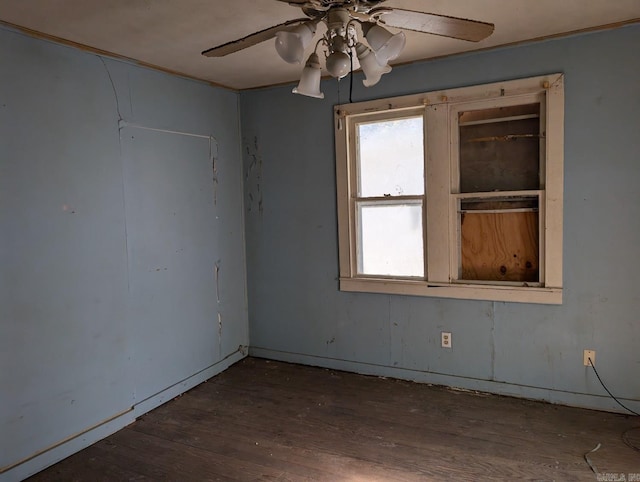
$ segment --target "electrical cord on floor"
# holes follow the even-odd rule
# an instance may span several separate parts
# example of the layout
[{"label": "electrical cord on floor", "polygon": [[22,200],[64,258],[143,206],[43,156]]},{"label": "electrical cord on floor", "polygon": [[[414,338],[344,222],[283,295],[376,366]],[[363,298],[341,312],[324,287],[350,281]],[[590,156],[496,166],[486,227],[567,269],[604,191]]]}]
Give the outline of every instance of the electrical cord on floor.
[{"label": "electrical cord on floor", "polygon": [[610,391],[606,386],[600,377],[590,357],[589,356],[588,360],[596,376],[601,384],[605,390],[613,400],[617,402],[621,407],[633,414],[637,416],[640,416],[640,414],[622,404]]},{"label": "electrical cord on floor", "polygon": [[[597,378],[605,390],[613,400],[617,402],[620,406],[629,412],[637,416],[640,416],[640,414],[622,404],[610,391],[606,386],[600,377],[590,357],[589,356],[588,360]],[[633,444],[629,437],[629,433],[633,431],[640,430],[640,427],[634,427],[623,432],[621,437],[624,443],[631,448],[637,451],[640,451],[640,447]],[[590,462],[587,460],[588,464]]]},{"label": "electrical cord on floor", "polygon": [[640,430],[640,427],[634,427],[625,431],[622,435],[622,439],[625,444],[631,448],[635,450],[640,452],[640,447],[636,445],[633,444],[629,437],[629,433],[633,431],[637,431]]}]

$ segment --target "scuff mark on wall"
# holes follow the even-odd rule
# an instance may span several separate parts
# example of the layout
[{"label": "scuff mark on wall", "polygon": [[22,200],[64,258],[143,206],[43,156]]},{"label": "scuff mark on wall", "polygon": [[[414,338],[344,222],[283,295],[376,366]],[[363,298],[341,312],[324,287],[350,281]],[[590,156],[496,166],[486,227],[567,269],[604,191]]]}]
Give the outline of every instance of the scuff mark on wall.
[{"label": "scuff mark on wall", "polygon": [[263,160],[259,153],[259,149],[257,136],[255,136],[252,142],[245,141],[245,152],[249,162],[245,172],[245,177],[247,197],[246,202],[247,212],[254,212],[263,213],[263,196],[261,187]]},{"label": "scuff mark on wall", "polygon": [[218,352],[220,355],[222,352],[222,317],[220,312],[218,310],[218,345],[219,343]]},{"label": "scuff mark on wall", "polygon": [[325,341],[326,346],[326,350],[327,356],[330,356],[330,354],[331,348],[330,350],[331,345],[334,345],[336,340],[335,336],[332,336],[331,338]]},{"label": "scuff mark on wall", "polygon": [[222,353],[222,328],[223,330],[222,315],[220,309],[221,302],[220,291],[220,273],[221,261],[219,258],[214,265],[215,272],[216,294],[216,300],[218,307],[217,315],[218,327],[218,353]]},{"label": "scuff mark on wall", "polygon": [[210,136],[209,141],[209,151],[210,161],[212,166],[213,178],[212,176],[213,184],[214,206],[217,205],[218,176],[217,162],[218,160],[218,145],[216,139]]}]

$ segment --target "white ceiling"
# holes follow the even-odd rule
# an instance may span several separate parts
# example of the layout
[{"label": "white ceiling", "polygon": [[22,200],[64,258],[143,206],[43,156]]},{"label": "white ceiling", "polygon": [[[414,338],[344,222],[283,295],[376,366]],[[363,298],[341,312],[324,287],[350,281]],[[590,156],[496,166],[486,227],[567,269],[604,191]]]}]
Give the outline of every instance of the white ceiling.
[{"label": "white ceiling", "polygon": [[[299,8],[273,0],[0,0],[0,20],[8,23],[126,57],[186,75],[236,89],[242,89],[297,81],[303,66],[284,63],[276,53],[271,40],[223,58],[205,58],[200,51],[292,19],[304,17]],[[493,35],[481,42],[475,43],[407,31],[407,46],[395,63],[402,63],[502,45],[629,21],[640,21],[640,0],[387,0],[383,5],[490,22],[496,24]]]}]

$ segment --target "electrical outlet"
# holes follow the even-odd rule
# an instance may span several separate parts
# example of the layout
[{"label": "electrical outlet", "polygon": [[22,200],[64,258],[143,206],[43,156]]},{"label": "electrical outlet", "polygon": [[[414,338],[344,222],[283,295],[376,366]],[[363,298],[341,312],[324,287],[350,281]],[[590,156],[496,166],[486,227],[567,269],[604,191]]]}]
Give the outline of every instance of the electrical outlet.
[{"label": "electrical outlet", "polygon": [[589,359],[590,359],[592,364],[595,366],[595,360],[596,354],[595,350],[586,350],[585,348],[583,355],[583,360],[584,366],[591,366]]},{"label": "electrical outlet", "polygon": [[452,348],[452,340],[451,333],[449,332],[441,332],[441,346],[444,348]]}]

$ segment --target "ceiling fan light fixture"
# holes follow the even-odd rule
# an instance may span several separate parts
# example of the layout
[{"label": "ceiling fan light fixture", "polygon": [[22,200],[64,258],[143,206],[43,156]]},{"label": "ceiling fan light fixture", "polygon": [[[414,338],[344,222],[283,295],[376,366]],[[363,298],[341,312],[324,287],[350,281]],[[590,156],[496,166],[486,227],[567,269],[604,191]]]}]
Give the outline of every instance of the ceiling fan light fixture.
[{"label": "ceiling fan light fixture", "polygon": [[325,95],[320,91],[321,71],[318,55],[314,52],[310,56],[307,61],[303,70],[298,86],[292,90],[293,93],[311,97],[323,99]]},{"label": "ceiling fan light fixture", "polygon": [[316,26],[315,22],[310,21],[301,24],[287,30],[280,31],[275,34],[275,48],[280,57],[287,62],[292,64],[301,63],[303,58],[305,49],[309,45],[315,34]]},{"label": "ceiling fan light fixture", "polygon": [[390,72],[393,69],[388,64],[380,65],[373,51],[363,44],[359,42],[356,46],[356,53],[366,79],[362,80],[365,87],[370,87],[378,83],[382,75]]},{"label": "ceiling fan light fixture", "polygon": [[[288,63],[301,64],[308,48],[315,38],[317,25],[322,24],[321,34],[305,65],[298,85],[293,89],[294,93],[324,99],[320,86],[322,72],[327,72],[336,79],[341,79],[355,69],[361,68],[364,75],[363,85],[367,87],[377,84],[382,76],[391,71],[390,61],[398,58],[406,44],[405,30],[443,36],[466,41],[479,42],[493,33],[495,26],[491,23],[389,6],[385,7],[379,6],[384,0],[278,0],[301,9],[305,17],[289,20],[203,51],[202,56],[219,58],[275,38],[275,49],[279,56]],[[318,51],[322,52],[325,63],[324,70],[320,66]],[[402,30],[395,34],[384,27]]]},{"label": "ceiling fan light fixture", "polygon": [[362,22],[363,32],[367,41],[371,48],[375,53],[379,63],[385,66],[388,62],[397,58],[402,51],[406,43],[406,37],[404,32],[393,34],[383,27],[372,22]]}]

